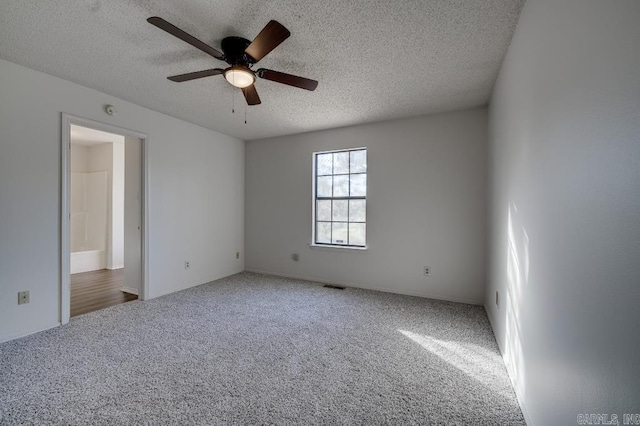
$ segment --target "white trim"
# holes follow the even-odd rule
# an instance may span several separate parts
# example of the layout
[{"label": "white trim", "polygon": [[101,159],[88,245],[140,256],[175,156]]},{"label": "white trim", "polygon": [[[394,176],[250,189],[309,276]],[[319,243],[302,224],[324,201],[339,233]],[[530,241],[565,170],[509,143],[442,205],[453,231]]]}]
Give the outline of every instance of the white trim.
[{"label": "white trim", "polygon": [[385,287],[375,287],[371,286],[367,287],[362,285],[320,278],[278,273],[276,272],[266,271],[251,269],[245,269],[245,272],[248,272],[279,277],[290,278],[314,282],[325,284],[329,284],[362,289],[404,295],[420,297],[444,301],[467,304],[481,306],[483,306],[484,301],[475,301],[466,299],[446,297],[432,294],[424,293],[401,291],[397,289]]},{"label": "white trim", "polygon": [[24,332],[19,333],[14,335],[0,337],[0,343],[8,342],[9,341],[20,338],[43,331],[48,330],[60,326],[61,324],[60,322],[56,322],[47,326]]},{"label": "white trim", "polygon": [[328,251],[332,251],[335,249],[340,249],[340,250],[344,249],[360,251],[364,251],[368,250],[368,246],[361,247],[359,246],[349,246],[335,245],[323,244],[319,244],[309,243],[309,247],[314,250]]},{"label": "white trim", "polygon": [[523,396],[519,394],[518,389],[516,385],[515,379],[512,375],[510,369],[506,367],[506,364],[504,352],[499,340],[496,338],[495,329],[493,322],[492,316],[490,310],[487,308],[486,303],[483,306],[489,322],[493,335],[498,347],[505,366],[506,371],[511,383],[525,421],[526,425],[533,425],[533,422],[529,414],[525,404]]},{"label": "white trim", "polygon": [[59,323],[63,325],[69,322],[70,316],[70,206],[69,202],[70,182],[70,128],[72,117],[62,113],[61,139],[61,186],[60,209],[61,213],[60,220],[60,242],[61,249],[60,252],[60,312]]},{"label": "white trim", "polygon": [[367,148],[366,146],[360,146],[362,147],[344,148],[332,150],[317,151],[313,152],[314,156],[316,154],[335,153],[347,151],[364,150],[368,149]]},{"label": "white trim", "polygon": [[[369,192],[368,184],[369,185],[368,177],[369,169],[368,165],[369,155],[367,147],[360,147],[358,148],[346,148],[334,150],[322,151],[317,151],[312,153],[312,212],[311,210],[312,216],[311,220],[312,226],[311,243],[308,245],[313,249],[318,247],[327,248],[338,248],[343,249],[364,250],[368,250],[368,243],[365,247],[343,245],[315,244],[316,238],[316,184],[316,156],[322,154],[344,152],[363,150],[367,153],[367,169],[365,174],[367,175],[367,193]],[[364,199],[367,207],[369,204],[368,200],[370,196],[366,195]],[[368,216],[365,222],[365,227],[368,222]],[[368,241],[368,232],[367,237],[365,243]]]},{"label": "white trim", "polygon": [[137,295],[139,295],[139,290],[131,287],[123,286],[122,288],[121,286],[121,291],[127,293]]},{"label": "white trim", "polygon": [[146,135],[145,137],[140,138],[141,142],[142,171],[141,182],[142,187],[141,214],[142,249],[141,258],[143,263],[141,268],[142,276],[141,287],[139,293],[139,300],[146,300],[150,298],[149,283],[149,231],[148,227],[149,221],[149,177],[149,139]]},{"label": "white trim", "polygon": [[68,114],[61,113],[61,151],[60,218],[60,291],[60,320],[59,325],[63,325],[69,322],[70,318],[70,251],[69,230],[70,226],[69,219],[70,212],[69,199],[70,151],[70,125],[77,125],[115,134],[137,138],[141,140],[141,154],[142,158],[141,171],[142,188],[143,194],[141,202],[142,216],[141,232],[142,252],[141,278],[142,285],[139,296],[139,300],[146,300],[149,286],[148,281],[149,274],[148,263],[148,249],[149,239],[147,226],[148,222],[148,202],[149,198],[148,177],[148,135],[140,132]]}]

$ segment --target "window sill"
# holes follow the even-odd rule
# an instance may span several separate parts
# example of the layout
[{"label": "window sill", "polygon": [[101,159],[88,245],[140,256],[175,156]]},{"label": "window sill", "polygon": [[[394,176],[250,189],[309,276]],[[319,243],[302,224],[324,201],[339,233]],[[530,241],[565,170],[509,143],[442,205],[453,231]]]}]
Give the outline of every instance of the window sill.
[{"label": "window sill", "polygon": [[368,250],[368,246],[362,247],[334,245],[316,244],[310,243],[309,247],[314,250],[328,251],[343,250],[351,250],[359,252],[363,252]]}]

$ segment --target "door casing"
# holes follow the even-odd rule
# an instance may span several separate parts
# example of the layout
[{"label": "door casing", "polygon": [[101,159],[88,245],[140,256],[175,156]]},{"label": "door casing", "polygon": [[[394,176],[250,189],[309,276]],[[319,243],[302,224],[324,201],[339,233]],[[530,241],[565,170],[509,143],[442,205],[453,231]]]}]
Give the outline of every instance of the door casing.
[{"label": "door casing", "polygon": [[149,294],[148,271],[149,259],[148,240],[148,196],[149,192],[148,183],[148,135],[140,132],[120,127],[65,113],[62,113],[61,138],[61,177],[60,183],[61,187],[60,210],[60,297],[60,324],[67,324],[70,319],[70,204],[70,184],[69,180],[70,172],[70,137],[71,125],[86,127],[102,131],[140,139],[141,143],[141,176],[142,186],[141,209],[141,240],[142,244],[141,251],[141,285],[138,296],[140,300],[145,300]]}]

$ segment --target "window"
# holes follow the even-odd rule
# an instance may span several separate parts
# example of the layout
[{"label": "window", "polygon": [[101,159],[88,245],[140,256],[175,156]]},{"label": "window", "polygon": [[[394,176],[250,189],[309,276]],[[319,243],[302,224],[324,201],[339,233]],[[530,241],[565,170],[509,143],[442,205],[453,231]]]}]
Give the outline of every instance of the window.
[{"label": "window", "polygon": [[325,245],[351,247],[366,247],[366,203],[367,181],[367,151],[364,147],[359,149],[314,153],[314,218],[313,241],[314,245]]}]

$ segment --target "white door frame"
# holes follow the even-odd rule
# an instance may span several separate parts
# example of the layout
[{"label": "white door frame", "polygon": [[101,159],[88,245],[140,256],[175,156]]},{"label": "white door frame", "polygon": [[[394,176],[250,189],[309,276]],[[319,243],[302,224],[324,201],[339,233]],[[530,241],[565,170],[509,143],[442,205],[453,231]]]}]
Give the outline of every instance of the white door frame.
[{"label": "white door frame", "polygon": [[145,300],[148,294],[148,279],[149,275],[148,270],[149,242],[148,231],[148,197],[149,193],[148,182],[148,135],[143,133],[80,117],[62,112],[61,141],[61,182],[60,251],[60,321],[62,325],[68,323],[70,319],[70,199],[69,195],[70,187],[69,179],[70,173],[70,136],[71,124],[125,136],[134,137],[141,140],[141,156],[142,160],[141,169],[142,178],[141,223],[141,238],[142,244],[141,287],[139,291],[139,299]]}]

